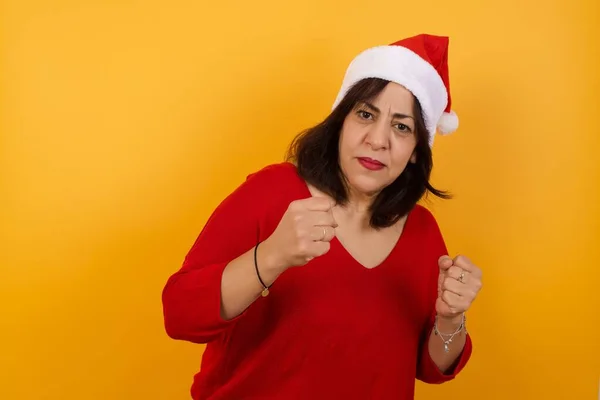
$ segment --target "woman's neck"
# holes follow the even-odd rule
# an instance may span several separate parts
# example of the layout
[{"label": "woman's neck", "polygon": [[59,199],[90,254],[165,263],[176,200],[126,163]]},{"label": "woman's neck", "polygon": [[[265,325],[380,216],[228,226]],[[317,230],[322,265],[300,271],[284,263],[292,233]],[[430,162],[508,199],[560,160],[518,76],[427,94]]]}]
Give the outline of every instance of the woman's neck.
[{"label": "woman's neck", "polygon": [[349,193],[348,201],[343,206],[335,207],[340,209],[338,212],[342,218],[354,225],[363,229],[370,228],[370,218],[371,220],[370,208],[375,196],[371,196],[363,194]]},{"label": "woman's neck", "polygon": [[[371,196],[361,193],[356,193],[352,192],[349,192],[348,201],[343,205],[336,205],[333,210],[334,217],[338,223],[342,220],[346,223],[361,229],[370,229],[370,219],[371,217],[369,208],[374,200],[375,196]],[[313,196],[326,197],[330,197],[309,184],[308,186],[310,192]]]}]

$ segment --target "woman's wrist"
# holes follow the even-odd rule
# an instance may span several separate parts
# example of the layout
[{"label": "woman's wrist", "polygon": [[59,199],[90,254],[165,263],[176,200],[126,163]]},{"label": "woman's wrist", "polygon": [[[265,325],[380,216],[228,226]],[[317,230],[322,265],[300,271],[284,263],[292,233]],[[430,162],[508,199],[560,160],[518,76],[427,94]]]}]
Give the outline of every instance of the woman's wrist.
[{"label": "woman's wrist", "polygon": [[463,312],[459,314],[454,316],[445,316],[437,315],[437,319],[436,323],[439,330],[445,332],[452,332],[457,329],[460,325],[464,323],[464,317]]},{"label": "woman's wrist", "polygon": [[260,274],[265,283],[269,286],[277,279],[279,275],[283,273],[287,268],[282,260],[279,259],[277,250],[272,247],[268,239],[261,243],[257,250],[257,261]]}]

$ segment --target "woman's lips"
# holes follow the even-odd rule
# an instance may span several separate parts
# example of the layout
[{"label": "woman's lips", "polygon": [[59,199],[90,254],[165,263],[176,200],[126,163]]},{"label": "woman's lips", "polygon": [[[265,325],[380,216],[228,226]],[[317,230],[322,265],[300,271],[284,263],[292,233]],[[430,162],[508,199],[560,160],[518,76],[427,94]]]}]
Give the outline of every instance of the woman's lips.
[{"label": "woman's lips", "polygon": [[359,157],[358,160],[361,165],[365,168],[374,171],[379,170],[385,167],[385,165],[379,161],[371,158],[365,157]]}]

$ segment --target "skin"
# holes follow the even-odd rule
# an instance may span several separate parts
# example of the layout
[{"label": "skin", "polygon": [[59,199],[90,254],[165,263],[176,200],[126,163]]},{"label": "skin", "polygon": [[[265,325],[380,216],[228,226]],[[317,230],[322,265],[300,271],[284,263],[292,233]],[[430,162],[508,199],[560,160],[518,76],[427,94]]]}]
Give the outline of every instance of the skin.
[{"label": "skin", "polygon": [[[417,138],[414,132],[415,128],[415,122],[412,115],[413,97],[411,93],[398,84],[392,83],[387,85],[377,98],[368,103],[358,104],[352,112],[345,119],[340,137],[339,152],[339,163],[350,190],[350,203],[355,208],[364,210],[381,190],[393,182],[403,171],[409,162],[415,162],[414,152],[417,142]],[[359,163],[359,157],[368,157],[383,164],[384,168],[377,171],[370,171]]]}]

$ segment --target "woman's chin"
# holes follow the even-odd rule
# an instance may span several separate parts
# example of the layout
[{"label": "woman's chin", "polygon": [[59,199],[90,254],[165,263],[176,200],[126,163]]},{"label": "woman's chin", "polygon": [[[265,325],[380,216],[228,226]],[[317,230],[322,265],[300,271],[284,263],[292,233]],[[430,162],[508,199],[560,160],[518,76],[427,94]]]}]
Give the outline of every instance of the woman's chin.
[{"label": "woman's chin", "polygon": [[352,191],[365,195],[372,196],[378,194],[382,190],[383,190],[386,184],[377,180],[370,178],[365,177],[361,177],[350,181],[350,184]]}]

